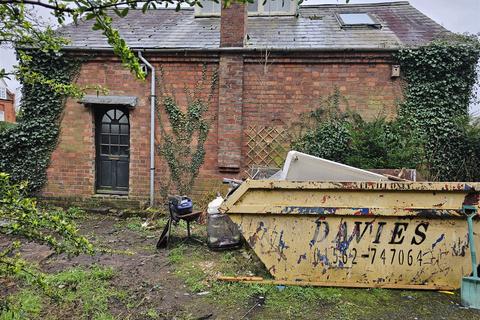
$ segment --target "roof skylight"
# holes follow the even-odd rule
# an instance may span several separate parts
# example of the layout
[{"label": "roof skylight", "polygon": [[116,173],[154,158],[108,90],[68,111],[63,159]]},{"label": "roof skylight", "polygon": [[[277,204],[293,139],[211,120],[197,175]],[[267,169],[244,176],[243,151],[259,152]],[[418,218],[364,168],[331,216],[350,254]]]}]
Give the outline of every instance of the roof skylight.
[{"label": "roof skylight", "polygon": [[372,26],[379,27],[382,25],[378,22],[372,17],[367,13],[338,13],[337,15],[342,26]]}]

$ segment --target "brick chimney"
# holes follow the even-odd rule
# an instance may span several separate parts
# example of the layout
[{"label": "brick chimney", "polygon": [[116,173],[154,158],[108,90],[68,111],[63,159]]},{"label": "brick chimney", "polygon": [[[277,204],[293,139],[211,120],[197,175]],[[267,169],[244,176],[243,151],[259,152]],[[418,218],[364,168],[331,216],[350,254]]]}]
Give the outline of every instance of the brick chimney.
[{"label": "brick chimney", "polygon": [[236,3],[232,3],[228,8],[221,8],[221,17],[220,40],[220,47],[243,47],[245,42],[246,35],[247,29],[247,6],[244,4]]},{"label": "brick chimney", "polygon": [[[244,60],[243,53],[235,52],[221,52],[219,62],[219,99],[218,122],[218,168],[220,172],[239,173],[242,165],[243,107],[243,86]],[[221,16],[220,41],[220,46],[224,48],[240,47],[244,47],[247,27],[247,9],[245,4],[232,3],[227,9],[222,7]]]}]

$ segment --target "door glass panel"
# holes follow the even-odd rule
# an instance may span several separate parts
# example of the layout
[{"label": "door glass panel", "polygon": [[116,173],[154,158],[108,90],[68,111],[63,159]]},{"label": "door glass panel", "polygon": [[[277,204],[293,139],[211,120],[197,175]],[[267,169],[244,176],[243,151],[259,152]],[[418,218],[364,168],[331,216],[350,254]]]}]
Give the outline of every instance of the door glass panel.
[{"label": "door glass panel", "polygon": [[103,134],[101,136],[101,144],[109,144],[109,135]]},{"label": "door glass panel", "polygon": [[128,132],[129,130],[129,126],[127,125],[122,125],[124,124],[120,125],[120,133],[124,134],[128,134],[130,132]]},{"label": "door glass panel", "polygon": [[112,135],[110,139],[110,143],[113,145],[119,144],[119,136],[117,135]]},{"label": "door glass panel", "polygon": [[106,114],[107,115],[112,119],[115,119],[115,109],[111,109],[113,110],[109,110]]},{"label": "door glass panel", "polygon": [[111,127],[111,133],[114,134],[119,134],[119,125],[117,124],[112,124]]},{"label": "door glass panel", "polygon": [[114,145],[111,145],[110,148],[111,154],[114,155],[118,155],[119,153],[119,147]]},{"label": "door glass panel", "polygon": [[127,135],[121,135],[120,138],[120,144],[124,145],[128,145],[129,141],[129,136]]},{"label": "door glass panel", "polygon": [[128,120],[126,115],[124,115],[119,119],[119,123],[128,123]]},{"label": "door glass panel", "polygon": [[109,154],[109,146],[107,145],[102,145],[101,148],[101,154],[105,154],[105,155]]},{"label": "door glass panel", "polygon": [[124,156],[128,155],[128,147],[126,146],[120,146],[120,155],[124,155]]},{"label": "door glass panel", "polygon": [[104,133],[109,133],[110,131],[110,125],[108,124],[102,124],[101,132]]}]

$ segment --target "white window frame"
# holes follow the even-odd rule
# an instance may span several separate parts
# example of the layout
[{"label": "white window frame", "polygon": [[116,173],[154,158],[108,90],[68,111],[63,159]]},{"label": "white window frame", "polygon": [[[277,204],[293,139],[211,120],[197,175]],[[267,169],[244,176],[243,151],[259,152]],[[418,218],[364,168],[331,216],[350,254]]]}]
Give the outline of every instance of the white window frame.
[{"label": "white window frame", "polygon": [[[284,0],[285,2],[289,1],[291,2],[290,11],[272,11],[268,12],[264,10],[266,5],[262,5],[264,0],[258,0],[258,12],[248,12],[248,16],[292,16],[297,13],[298,5],[298,0]],[[221,15],[221,0],[219,0],[220,9],[218,12],[212,13],[211,12],[205,13],[202,12],[202,8],[200,6],[196,5],[194,9],[195,11],[195,17],[217,17]],[[276,2],[280,2],[283,0],[273,0]],[[248,6],[248,2],[244,4]],[[204,0],[207,1],[212,1],[210,0]],[[267,0],[268,1],[272,1],[272,0]]]},{"label": "white window frame", "polygon": [[7,90],[5,87],[0,87],[0,99],[5,100],[7,100],[8,99]]},{"label": "white window frame", "polygon": [[[297,12],[298,4],[298,0],[284,0],[284,2],[290,1],[291,2],[290,6],[289,11],[266,11],[265,6],[266,8],[267,2],[265,5],[263,4],[264,0],[258,0],[258,11],[256,12],[248,12],[248,16],[291,16],[296,14]],[[274,2],[279,3],[277,2],[282,2],[282,0],[273,0]],[[271,1],[272,0],[267,0],[267,1]]]},{"label": "white window frame", "polygon": [[218,4],[210,0],[203,0],[206,1],[210,1],[214,3],[216,5],[218,5],[218,12],[213,12],[215,13],[209,12],[203,12],[203,8],[198,5],[195,5],[194,7],[194,11],[195,17],[217,17],[221,15],[221,9],[222,3],[221,5],[221,0],[217,0],[219,1]]},{"label": "white window frame", "polygon": [[2,110],[0,110],[0,122],[4,122],[5,120],[5,112]]}]

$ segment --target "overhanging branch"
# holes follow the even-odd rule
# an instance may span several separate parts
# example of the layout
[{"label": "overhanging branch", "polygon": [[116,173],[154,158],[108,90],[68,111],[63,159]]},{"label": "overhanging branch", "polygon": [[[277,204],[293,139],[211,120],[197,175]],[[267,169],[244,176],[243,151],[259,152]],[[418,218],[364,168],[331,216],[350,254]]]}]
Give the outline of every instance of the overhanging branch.
[{"label": "overhanging branch", "polygon": [[42,2],[39,0],[36,1],[32,0],[0,0],[0,4],[26,4],[43,7],[60,12],[72,13],[76,11],[75,9],[71,8],[67,8],[57,5],[50,4],[48,3]]},{"label": "overhanging branch", "polygon": [[[65,7],[61,5],[55,0],[55,4],[43,2],[39,0],[0,0],[0,4],[26,4],[43,7],[49,9],[62,13],[72,13],[70,14],[81,12],[92,12],[96,10],[106,9],[120,6],[146,2],[142,0],[132,0],[120,2],[101,5],[94,5],[90,4],[89,7],[83,8],[79,7],[77,8]],[[162,1],[155,1],[160,3],[164,1]]]}]

